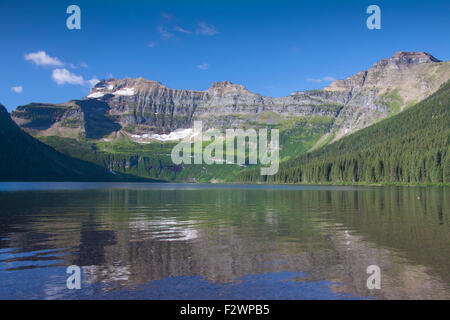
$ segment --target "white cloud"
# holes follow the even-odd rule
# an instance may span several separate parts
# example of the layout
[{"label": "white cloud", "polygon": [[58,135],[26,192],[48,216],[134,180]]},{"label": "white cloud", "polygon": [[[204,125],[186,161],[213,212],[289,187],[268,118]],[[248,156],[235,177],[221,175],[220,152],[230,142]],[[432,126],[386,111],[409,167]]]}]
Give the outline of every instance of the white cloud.
[{"label": "white cloud", "polygon": [[66,83],[71,84],[78,85],[82,85],[84,82],[83,77],[75,74],[71,72],[64,68],[59,68],[52,71],[52,78],[58,85],[62,85]]},{"label": "white cloud", "polygon": [[152,48],[156,47],[157,45],[157,43],[153,41],[150,41],[147,45],[147,47]]},{"label": "white cloud", "polygon": [[89,87],[93,87],[99,82],[101,81],[99,80],[95,77],[93,78],[85,81],[86,83]]},{"label": "white cloud", "polygon": [[83,76],[72,73],[68,70],[64,68],[57,68],[59,69],[54,69],[51,76],[54,82],[55,82],[59,85],[67,84],[78,85],[83,85],[91,87],[95,86],[99,81],[98,79],[94,77],[94,78],[87,80],[83,80]]},{"label": "white cloud", "polygon": [[210,25],[204,22],[199,21],[198,23],[197,21],[197,28],[196,33],[202,35],[214,35],[218,33],[217,29],[212,25]]},{"label": "white cloud", "polygon": [[15,86],[11,88],[11,92],[12,91],[16,93],[21,93],[23,91],[23,87],[21,86]]},{"label": "white cloud", "polygon": [[175,31],[182,33],[188,34],[192,34],[192,32],[177,25],[174,28]]},{"label": "white cloud", "polygon": [[24,56],[25,60],[30,61],[39,66],[61,66],[64,64],[56,57],[51,57],[44,51],[36,51],[38,52],[29,53]]},{"label": "white cloud", "polygon": [[203,63],[199,65],[196,66],[201,70],[207,70],[209,68],[209,64],[207,63]]},{"label": "white cloud", "polygon": [[164,39],[169,39],[173,37],[174,35],[174,34],[168,31],[167,28],[163,27],[158,27],[158,31]]},{"label": "white cloud", "polygon": [[80,62],[80,67],[84,68],[88,68],[88,64],[84,62],[82,62],[81,64]]},{"label": "white cloud", "polygon": [[332,82],[336,80],[334,77],[328,76],[326,76],[322,78],[308,78],[307,81],[310,82],[320,83],[325,82]]}]

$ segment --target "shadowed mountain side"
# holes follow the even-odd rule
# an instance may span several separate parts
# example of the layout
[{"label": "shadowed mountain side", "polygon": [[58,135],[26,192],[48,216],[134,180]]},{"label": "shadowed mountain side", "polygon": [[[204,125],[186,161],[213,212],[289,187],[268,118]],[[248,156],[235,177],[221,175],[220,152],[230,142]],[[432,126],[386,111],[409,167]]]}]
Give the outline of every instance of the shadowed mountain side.
[{"label": "shadowed mountain side", "polygon": [[127,175],[109,172],[108,170],[99,166],[77,159],[71,158],[56,151],[52,148],[38,141],[20,129],[11,119],[5,107],[0,104],[0,147],[2,151],[0,154],[0,181],[117,181],[130,180],[153,181]]},{"label": "shadowed mountain side", "polygon": [[84,116],[86,138],[93,139],[99,139],[112,133],[118,131],[122,128],[120,124],[116,123],[112,118],[115,118],[112,116],[108,116],[110,106],[106,103],[102,101],[91,99],[87,100],[78,100],[74,102],[80,106]]}]

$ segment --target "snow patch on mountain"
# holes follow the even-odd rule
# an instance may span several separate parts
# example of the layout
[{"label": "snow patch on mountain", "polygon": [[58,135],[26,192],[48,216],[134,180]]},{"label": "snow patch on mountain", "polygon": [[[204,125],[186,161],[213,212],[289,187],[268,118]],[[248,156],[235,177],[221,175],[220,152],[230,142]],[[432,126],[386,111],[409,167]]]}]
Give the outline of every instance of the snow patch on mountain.
[{"label": "snow patch on mountain", "polygon": [[157,140],[162,142],[173,141],[181,140],[187,138],[191,138],[195,136],[194,130],[192,129],[179,129],[167,134],[151,134],[135,135],[137,134],[130,136],[137,142],[142,143],[146,143],[148,139]]},{"label": "snow patch on mountain", "polygon": [[133,88],[123,88],[119,90],[114,92],[113,94],[115,95],[130,96],[134,95],[135,93],[135,89]]},{"label": "snow patch on mountain", "polygon": [[99,98],[104,96],[104,93],[100,92],[95,92],[87,96],[89,98]]}]

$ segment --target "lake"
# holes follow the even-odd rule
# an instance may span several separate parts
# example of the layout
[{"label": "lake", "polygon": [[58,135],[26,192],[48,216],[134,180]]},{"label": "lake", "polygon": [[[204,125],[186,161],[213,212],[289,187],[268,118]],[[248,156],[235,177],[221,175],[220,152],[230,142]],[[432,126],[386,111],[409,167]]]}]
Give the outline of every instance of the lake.
[{"label": "lake", "polygon": [[[116,183],[0,183],[0,299],[450,299],[450,187],[300,186]],[[69,276],[67,266],[79,266],[81,271],[81,289],[68,289],[66,283]],[[374,265],[380,267],[381,289],[369,289],[367,267]]]}]

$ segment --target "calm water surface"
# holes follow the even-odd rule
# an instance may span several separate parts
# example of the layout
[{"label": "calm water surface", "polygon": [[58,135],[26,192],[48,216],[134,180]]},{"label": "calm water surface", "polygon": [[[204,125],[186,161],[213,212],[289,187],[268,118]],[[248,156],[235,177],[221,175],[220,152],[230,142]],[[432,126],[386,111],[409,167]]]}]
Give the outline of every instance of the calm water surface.
[{"label": "calm water surface", "polygon": [[[164,184],[55,183],[0,183],[0,299],[293,299],[450,299],[450,188],[275,186]],[[68,265],[81,266],[82,281],[80,290],[69,290],[66,286]],[[378,265],[381,269],[381,290],[369,290],[366,285],[368,265]]]}]

